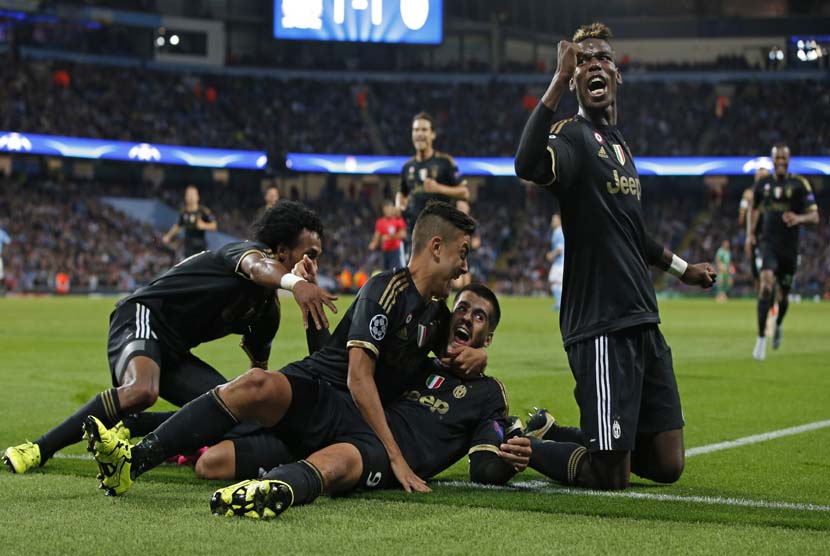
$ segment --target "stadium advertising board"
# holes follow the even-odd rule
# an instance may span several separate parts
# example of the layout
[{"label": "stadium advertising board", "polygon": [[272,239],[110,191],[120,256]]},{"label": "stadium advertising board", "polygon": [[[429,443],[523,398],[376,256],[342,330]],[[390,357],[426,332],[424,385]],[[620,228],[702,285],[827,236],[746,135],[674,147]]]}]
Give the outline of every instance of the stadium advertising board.
[{"label": "stadium advertising board", "polygon": [[443,0],[275,0],[273,35],[278,39],[397,43],[441,44],[443,35]]},{"label": "stadium advertising board", "polygon": [[[636,157],[635,162],[640,175],[690,176],[709,175],[736,175],[751,174],[761,167],[771,169],[772,163],[769,157]],[[288,168],[295,171],[310,172],[356,174],[398,174],[409,157],[313,154],[289,153],[286,162]],[[455,157],[460,172],[465,175],[515,176],[513,158],[483,158]],[[802,174],[817,174],[830,175],[830,157],[802,157],[794,156],[790,163],[790,172]]]},{"label": "stadium advertising board", "polygon": [[94,139],[0,131],[0,152],[6,152],[24,154],[35,154],[65,157],[182,165],[197,167],[251,169],[263,169],[268,161],[265,152],[206,148]]}]

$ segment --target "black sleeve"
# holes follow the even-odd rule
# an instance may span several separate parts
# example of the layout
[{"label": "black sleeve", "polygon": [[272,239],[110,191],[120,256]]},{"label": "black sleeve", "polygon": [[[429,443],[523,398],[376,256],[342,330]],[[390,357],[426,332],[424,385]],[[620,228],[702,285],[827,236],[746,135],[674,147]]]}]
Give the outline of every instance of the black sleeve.
[{"label": "black sleeve", "polygon": [[762,190],[761,181],[754,183],[753,190],[753,206],[752,204],[753,209],[757,209],[760,204],[762,196]]},{"label": "black sleeve", "polygon": [[216,253],[223,261],[225,265],[235,273],[247,279],[251,279],[241,271],[241,261],[248,255],[252,253],[259,253],[262,257],[267,258],[266,253],[268,249],[264,244],[252,241],[241,241],[223,245]]},{"label": "black sleeve", "polygon": [[400,281],[399,275],[372,277],[361,289],[354,303],[354,309],[346,340],[346,348],[359,347],[371,351],[376,358],[380,353],[381,346],[390,327],[390,310],[392,309],[391,300],[393,296],[389,295],[394,288],[392,281]]},{"label": "black sleeve", "polygon": [[545,185],[551,183],[553,179],[550,154],[548,150],[548,137],[555,114],[540,101],[531,114],[523,130],[514,163],[515,171],[518,176],[526,180],[539,184]]},{"label": "black sleeve", "polygon": [[444,180],[438,180],[443,184],[455,186],[461,183],[461,178],[457,163],[450,155],[446,155],[446,162],[444,171],[446,175],[445,174]]},{"label": "black sleeve", "polygon": [[[324,328],[318,331],[315,326],[309,326],[306,332],[306,336],[309,355],[313,354],[327,344],[331,337],[331,335],[328,328]],[[308,316],[309,323],[313,322],[310,312]]]},{"label": "black sleeve", "polygon": [[206,207],[201,207],[201,219],[204,221],[209,223],[214,221],[214,217],[211,210]]},{"label": "black sleeve", "polygon": [[406,175],[407,165],[404,165],[401,171],[399,190],[402,195],[407,196],[409,195],[409,188],[406,179]]},{"label": "black sleeve", "polygon": [[268,304],[258,318],[249,325],[248,329],[243,335],[240,346],[246,353],[251,361],[252,366],[267,368],[273,339],[278,331],[281,316],[280,307],[277,301],[273,298]]},{"label": "black sleeve", "polygon": [[644,234],[644,248],[646,261],[649,265],[657,267],[665,270],[666,266],[662,258],[664,247],[656,241],[647,233]]},{"label": "black sleeve", "polygon": [[185,225],[184,216],[184,210],[180,210],[179,215],[178,222],[177,222],[179,226],[183,226]]},{"label": "black sleeve", "polygon": [[516,470],[512,466],[505,462],[494,453],[487,451],[481,451],[470,454],[470,481],[478,483],[496,485],[501,485],[506,483],[516,474]]}]

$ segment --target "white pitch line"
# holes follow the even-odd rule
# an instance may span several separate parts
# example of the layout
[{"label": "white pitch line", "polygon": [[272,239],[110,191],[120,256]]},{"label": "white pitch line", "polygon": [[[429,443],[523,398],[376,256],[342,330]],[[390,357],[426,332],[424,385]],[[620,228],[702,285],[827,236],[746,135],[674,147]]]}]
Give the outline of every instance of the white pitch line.
[{"label": "white pitch line", "polygon": [[825,420],[780,430],[754,435],[733,440],[688,449],[685,453],[686,458],[741,446],[753,444],[787,436],[799,434],[823,428],[830,427],[830,420]]},{"label": "white pitch line", "polygon": [[758,508],[794,510],[818,512],[830,512],[830,506],[824,505],[781,502],[735,498],[706,497],[702,496],[687,496],[626,491],[601,491],[563,487],[553,487],[550,483],[538,480],[533,481],[515,482],[508,486],[485,485],[464,481],[438,481],[437,483],[443,486],[469,488],[483,490],[497,490],[501,491],[522,490],[543,494],[580,495],[598,497],[641,499],[665,502],[689,502],[712,505],[721,505]]}]

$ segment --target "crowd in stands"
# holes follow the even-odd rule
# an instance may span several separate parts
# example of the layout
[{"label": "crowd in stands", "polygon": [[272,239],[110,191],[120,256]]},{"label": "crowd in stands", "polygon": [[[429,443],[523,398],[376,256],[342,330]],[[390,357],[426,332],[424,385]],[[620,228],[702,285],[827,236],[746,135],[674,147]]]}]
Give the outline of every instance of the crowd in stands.
[{"label": "crowd in stands", "polygon": [[[423,109],[435,114],[439,135],[437,147],[456,156],[512,156],[523,126],[547,81],[541,77],[537,86],[496,80],[480,83],[286,81],[263,77],[178,73],[132,68],[27,60],[0,64],[0,129],[16,131],[200,146],[265,150],[278,171],[286,152],[373,154],[406,154],[412,151],[410,135],[411,116]],[[766,155],[774,141],[788,141],[794,155],[830,155],[830,119],[814,116],[830,112],[830,90],[820,81],[743,81],[726,83],[630,81],[621,86],[620,126],[634,155],[673,156],[732,155]],[[569,95],[558,110],[561,117],[572,116],[577,105]]]},{"label": "crowd in stands", "polygon": [[[13,240],[3,251],[7,289],[13,292],[55,291],[59,274],[66,274],[72,291],[127,291],[145,283],[177,261],[177,254],[159,241],[165,230],[153,229],[114,209],[100,200],[101,195],[157,198],[178,209],[182,198],[181,188],[71,181],[63,178],[44,179],[3,178],[0,182],[0,228],[5,228]],[[545,256],[550,249],[550,216],[557,210],[554,198],[534,187],[525,190],[517,184],[511,199],[483,197],[473,205],[473,215],[478,220],[480,245],[470,260],[473,279],[489,283],[503,294],[547,295],[549,262]],[[670,195],[671,183],[650,184],[644,179],[644,217],[648,230],[658,242],[673,248],[688,261],[713,261],[715,252],[725,238],[731,241],[736,294],[752,294],[753,282],[743,250],[744,231],[737,223],[737,189],[713,202],[705,198],[700,187]],[[320,274],[328,278],[329,287],[351,291],[381,266],[380,253],[367,250],[380,209],[367,200],[360,190],[329,188],[318,199],[300,199],[320,214],[325,228],[324,253],[320,261]],[[800,246],[803,254],[794,292],[823,295],[830,287],[830,216],[824,211],[819,226],[804,229]],[[201,189],[202,203],[212,208],[221,231],[243,238],[263,202],[257,188],[230,190],[224,187],[205,187]],[[660,289],[692,290],[656,271],[654,277]]]}]

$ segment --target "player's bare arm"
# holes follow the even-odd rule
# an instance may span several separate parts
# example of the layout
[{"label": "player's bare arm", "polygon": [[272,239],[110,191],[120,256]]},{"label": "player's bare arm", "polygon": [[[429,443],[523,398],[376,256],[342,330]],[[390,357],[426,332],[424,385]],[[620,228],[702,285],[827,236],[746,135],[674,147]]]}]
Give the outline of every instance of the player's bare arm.
[{"label": "player's bare arm", "polygon": [[409,196],[406,195],[401,192],[397,192],[395,198],[395,206],[399,211],[404,212],[407,208],[409,200]]},{"label": "player's bare arm", "polygon": [[328,321],[323,307],[326,306],[334,313],[338,312],[333,302],[338,298],[315,284],[299,276],[294,275],[279,262],[265,257],[257,252],[252,252],[242,259],[240,266],[240,270],[253,281],[259,285],[273,289],[282,288],[291,290],[303,316],[304,326],[308,329],[308,315],[310,314],[317,329],[328,328]]},{"label": "player's bare arm", "polygon": [[349,359],[347,384],[356,405],[366,421],[375,433],[387,451],[392,469],[397,479],[408,493],[413,491],[426,492],[431,491],[424,480],[419,477],[413,472],[404,458],[393,436],[386,419],[374,379],[375,361],[371,354],[363,348],[354,347],[349,350]]},{"label": "player's bare arm", "polygon": [[174,223],[165,235],[163,236],[162,241],[165,244],[169,244],[175,236],[181,229],[178,223]]},{"label": "player's bare arm", "polygon": [[470,193],[466,180],[462,181],[458,186],[452,186],[441,184],[434,179],[429,177],[424,180],[424,191],[428,193],[439,194],[458,200],[469,201]]},{"label": "player's bare arm", "polygon": [[207,221],[200,218],[196,223],[197,230],[206,231],[216,231],[218,228],[217,222],[215,220],[211,221]]},{"label": "player's bare arm", "polygon": [[799,214],[789,211],[783,213],[782,218],[785,223],[788,227],[792,227],[800,225],[811,224],[819,224],[819,215],[817,210],[812,210],[803,214]]},{"label": "player's bare arm", "polygon": [[662,246],[650,237],[646,236],[645,241],[646,259],[649,264],[656,267],[677,277],[685,284],[707,288],[711,287],[716,280],[717,272],[709,262],[690,264],[679,257],[666,247]]}]

